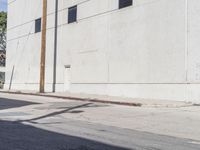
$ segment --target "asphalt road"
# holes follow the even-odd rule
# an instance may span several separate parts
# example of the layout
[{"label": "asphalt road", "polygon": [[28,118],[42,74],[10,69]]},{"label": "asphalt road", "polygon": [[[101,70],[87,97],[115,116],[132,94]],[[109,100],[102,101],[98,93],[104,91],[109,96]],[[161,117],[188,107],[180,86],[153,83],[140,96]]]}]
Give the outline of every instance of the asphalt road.
[{"label": "asphalt road", "polygon": [[[112,126],[108,126],[100,124],[95,124],[88,121],[72,120],[60,117],[59,114],[66,113],[70,111],[73,113],[81,113],[76,109],[83,107],[88,107],[91,103],[78,102],[67,108],[38,117],[33,118],[24,120],[20,119],[14,121],[11,119],[2,119],[1,116],[5,117],[5,112],[1,113],[2,110],[8,110],[6,114],[10,117],[9,113],[9,109],[22,108],[26,106],[37,105],[37,103],[27,102],[23,100],[19,101],[19,100],[0,98],[0,150],[126,150],[130,149],[135,150],[199,150],[200,146],[197,141],[181,138],[172,137],[134,130],[126,129]],[[27,111],[23,113],[31,113]]]}]

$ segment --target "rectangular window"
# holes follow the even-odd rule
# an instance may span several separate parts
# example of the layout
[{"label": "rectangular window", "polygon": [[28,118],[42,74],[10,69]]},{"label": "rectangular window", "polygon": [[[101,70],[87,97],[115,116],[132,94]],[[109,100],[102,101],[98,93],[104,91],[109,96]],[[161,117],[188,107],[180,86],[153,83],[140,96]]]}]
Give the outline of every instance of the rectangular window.
[{"label": "rectangular window", "polygon": [[69,24],[77,21],[77,6],[72,6],[74,7],[70,7],[68,10],[68,22]]},{"label": "rectangular window", "polygon": [[35,21],[35,33],[41,32],[41,18],[37,19]]},{"label": "rectangular window", "polygon": [[119,9],[121,9],[125,7],[131,6],[133,4],[133,0],[119,0]]}]

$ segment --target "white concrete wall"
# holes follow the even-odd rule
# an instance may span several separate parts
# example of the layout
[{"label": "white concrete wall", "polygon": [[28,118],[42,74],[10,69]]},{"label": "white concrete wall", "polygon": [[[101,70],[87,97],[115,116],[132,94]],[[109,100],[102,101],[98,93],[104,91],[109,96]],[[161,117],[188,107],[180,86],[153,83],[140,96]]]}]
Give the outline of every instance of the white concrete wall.
[{"label": "white concrete wall", "polygon": [[[144,98],[153,98],[192,101],[199,101],[200,95],[198,91],[200,76],[199,47],[198,43],[200,36],[199,32],[200,20],[198,20],[200,4],[199,0],[133,0],[133,6],[118,10],[118,0],[59,0],[58,39],[57,78],[56,91],[64,91],[64,71],[66,65],[71,65],[71,86],[70,91],[97,94],[103,94]],[[8,41],[7,60],[6,87],[7,89],[9,84],[13,65],[15,69],[13,76],[12,89],[21,89],[38,90],[39,84],[40,43],[40,33],[34,34],[34,20],[41,17],[41,0],[30,1],[22,0],[18,0],[9,4],[8,11]],[[54,19],[54,0],[48,0],[47,48],[46,67],[46,90],[51,92],[53,76]],[[68,8],[74,5],[78,6],[77,23],[67,24]],[[16,24],[21,26],[13,28]]]}]

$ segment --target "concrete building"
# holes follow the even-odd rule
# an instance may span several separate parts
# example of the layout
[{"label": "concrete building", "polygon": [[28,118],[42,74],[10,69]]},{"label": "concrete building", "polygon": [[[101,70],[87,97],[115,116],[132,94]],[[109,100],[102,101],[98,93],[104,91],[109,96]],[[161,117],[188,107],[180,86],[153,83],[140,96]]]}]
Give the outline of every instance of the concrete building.
[{"label": "concrete building", "polygon": [[[200,38],[200,0],[134,0],[130,2],[130,0],[59,0],[58,10],[58,16],[56,66],[56,91],[69,91],[73,92],[121,96],[140,98],[162,99],[200,102],[200,46],[199,42]],[[8,30],[6,82],[5,89],[30,90],[39,90],[39,73],[40,57],[41,35],[40,28],[42,12],[42,0],[8,0]],[[51,92],[53,87],[54,65],[55,0],[48,0],[47,32],[46,69],[46,73],[45,88],[47,92]]]}]

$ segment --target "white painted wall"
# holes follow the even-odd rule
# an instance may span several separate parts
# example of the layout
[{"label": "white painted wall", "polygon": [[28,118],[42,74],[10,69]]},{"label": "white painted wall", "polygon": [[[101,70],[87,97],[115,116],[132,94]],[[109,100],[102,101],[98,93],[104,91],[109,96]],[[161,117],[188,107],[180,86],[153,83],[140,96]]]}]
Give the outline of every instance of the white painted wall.
[{"label": "white painted wall", "polygon": [[[64,91],[65,69],[65,65],[71,65],[70,74],[70,78],[71,82],[70,91],[75,92],[133,97],[177,100],[192,101],[199,102],[200,95],[198,91],[200,76],[200,59],[199,44],[200,20],[198,16],[200,15],[200,2],[197,0],[134,0],[133,6],[118,10],[118,0],[59,0],[58,39],[57,84],[56,91]],[[39,86],[40,41],[40,33],[34,34],[34,20],[41,17],[41,0],[28,1],[26,0],[19,0],[9,4],[8,11],[8,43],[7,58],[6,89],[9,85],[12,69],[15,65],[15,70],[13,76],[12,89],[31,90],[38,90]],[[46,91],[52,91],[53,69],[54,25],[54,6],[55,0],[48,0],[48,18],[46,70]],[[68,8],[74,5],[78,5],[78,19],[76,23],[67,24]],[[22,25],[14,28],[13,27],[18,25]]]}]

